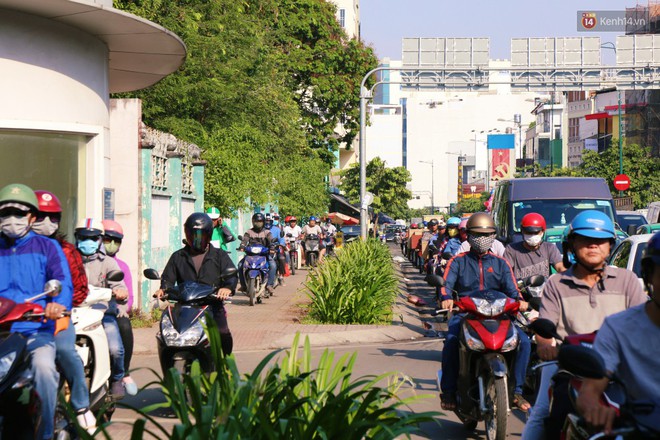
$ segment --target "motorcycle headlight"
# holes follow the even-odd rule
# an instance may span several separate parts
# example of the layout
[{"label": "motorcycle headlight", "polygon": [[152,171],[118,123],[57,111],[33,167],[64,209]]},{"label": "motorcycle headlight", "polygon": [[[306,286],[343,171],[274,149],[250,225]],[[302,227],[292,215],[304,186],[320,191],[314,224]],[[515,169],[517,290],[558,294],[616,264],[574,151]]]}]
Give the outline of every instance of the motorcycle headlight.
[{"label": "motorcycle headlight", "polygon": [[514,329],[513,333],[510,337],[506,339],[501,349],[502,352],[508,352],[513,350],[517,347],[519,340],[518,334],[516,330]]},{"label": "motorcycle headlight", "polygon": [[185,346],[195,346],[197,343],[204,334],[203,324],[205,318],[201,317],[194,325],[183,333],[179,333],[174,327],[168,315],[163,315],[163,318],[161,322],[161,333],[164,340],[168,346],[182,347]]},{"label": "motorcycle headlight", "polygon": [[481,298],[471,298],[475,305],[478,312],[485,316],[496,316],[503,313],[506,302],[506,298],[501,298],[491,302],[485,299]]},{"label": "motorcycle headlight", "polygon": [[0,358],[0,381],[4,380],[5,377],[9,372],[17,356],[17,351],[11,351]]},{"label": "motorcycle headlight", "polygon": [[468,348],[474,351],[481,351],[485,349],[485,346],[481,340],[471,334],[471,328],[467,324],[463,324],[463,333],[466,344]]}]

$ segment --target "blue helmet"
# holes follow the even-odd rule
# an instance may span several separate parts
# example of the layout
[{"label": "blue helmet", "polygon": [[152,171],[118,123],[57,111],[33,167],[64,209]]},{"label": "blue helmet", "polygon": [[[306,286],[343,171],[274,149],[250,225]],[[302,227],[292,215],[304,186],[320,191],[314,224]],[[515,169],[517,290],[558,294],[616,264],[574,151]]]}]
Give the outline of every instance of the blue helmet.
[{"label": "blue helmet", "polygon": [[457,217],[452,217],[447,220],[447,226],[450,227],[458,227],[460,224],[461,220]]},{"label": "blue helmet", "polygon": [[318,220],[319,219],[315,216],[310,216],[309,221],[313,221],[317,222]]},{"label": "blue helmet", "polygon": [[591,238],[616,240],[616,234],[614,225],[610,217],[601,211],[593,210],[588,210],[580,213],[574,218],[568,228],[568,239],[572,238],[574,235],[578,235]]}]

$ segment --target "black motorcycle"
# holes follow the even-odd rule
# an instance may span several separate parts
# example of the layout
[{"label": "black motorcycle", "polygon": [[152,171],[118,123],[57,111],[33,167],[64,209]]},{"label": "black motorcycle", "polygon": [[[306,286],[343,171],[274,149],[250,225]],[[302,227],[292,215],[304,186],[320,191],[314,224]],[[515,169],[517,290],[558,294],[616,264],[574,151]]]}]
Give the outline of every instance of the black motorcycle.
[{"label": "black motorcycle", "polygon": [[[208,338],[204,330],[204,325],[209,314],[205,313],[213,303],[219,301],[215,296],[219,287],[192,282],[187,282],[166,290],[165,295],[160,299],[169,302],[161,316],[160,331],[156,334],[159,358],[163,373],[174,367],[180,374],[189,373],[193,361],[198,360],[203,371],[208,374],[214,370],[214,366]],[[143,273],[147,279],[159,280],[160,276],[155,269],[145,269]],[[226,279],[236,275],[237,268],[229,268],[222,274],[221,278]]]}]

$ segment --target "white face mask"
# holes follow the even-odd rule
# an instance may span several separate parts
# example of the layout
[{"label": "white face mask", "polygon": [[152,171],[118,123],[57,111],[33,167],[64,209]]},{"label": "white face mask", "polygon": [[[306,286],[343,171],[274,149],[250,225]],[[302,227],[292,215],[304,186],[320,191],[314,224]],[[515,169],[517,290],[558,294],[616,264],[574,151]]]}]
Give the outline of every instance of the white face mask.
[{"label": "white face mask", "polygon": [[535,247],[541,244],[541,243],[543,239],[543,235],[541,234],[523,234],[523,236],[525,243],[531,247]]},{"label": "white face mask", "polygon": [[2,231],[7,237],[15,239],[22,237],[29,231],[30,227],[29,220],[27,215],[19,217],[20,216],[8,216],[0,218],[0,227]]},{"label": "white face mask", "polygon": [[38,222],[34,222],[32,226],[32,230],[37,234],[49,237],[53,235],[58,229],[59,223],[51,221],[49,217],[47,217],[43,220]]}]

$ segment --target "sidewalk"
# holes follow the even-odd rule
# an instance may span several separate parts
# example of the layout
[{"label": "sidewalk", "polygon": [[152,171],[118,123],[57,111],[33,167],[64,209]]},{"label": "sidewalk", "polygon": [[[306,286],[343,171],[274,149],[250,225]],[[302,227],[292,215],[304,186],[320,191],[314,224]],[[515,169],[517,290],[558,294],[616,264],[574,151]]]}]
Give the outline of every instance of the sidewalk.
[{"label": "sidewalk", "polygon": [[[234,351],[238,352],[284,348],[290,347],[297,332],[309,337],[312,346],[333,346],[345,344],[380,343],[423,338],[427,335],[435,336],[434,330],[439,330],[438,320],[430,315],[435,305],[433,289],[427,286],[422,277],[407,259],[403,257],[398,246],[391,243],[390,248],[400,280],[400,288],[394,311],[393,325],[308,325],[299,323],[304,311],[300,305],[308,303],[303,284],[308,274],[307,268],[297,271],[296,275],[285,278],[285,286],[276,287],[274,296],[252,307],[248,305],[248,297],[238,292],[232,299],[232,303],[226,306],[229,325],[234,338]],[[158,330],[158,324],[150,328],[134,329],[135,344],[134,355],[157,354],[155,334]],[[415,306],[408,301],[408,294],[413,294],[425,301],[428,306]]]}]

